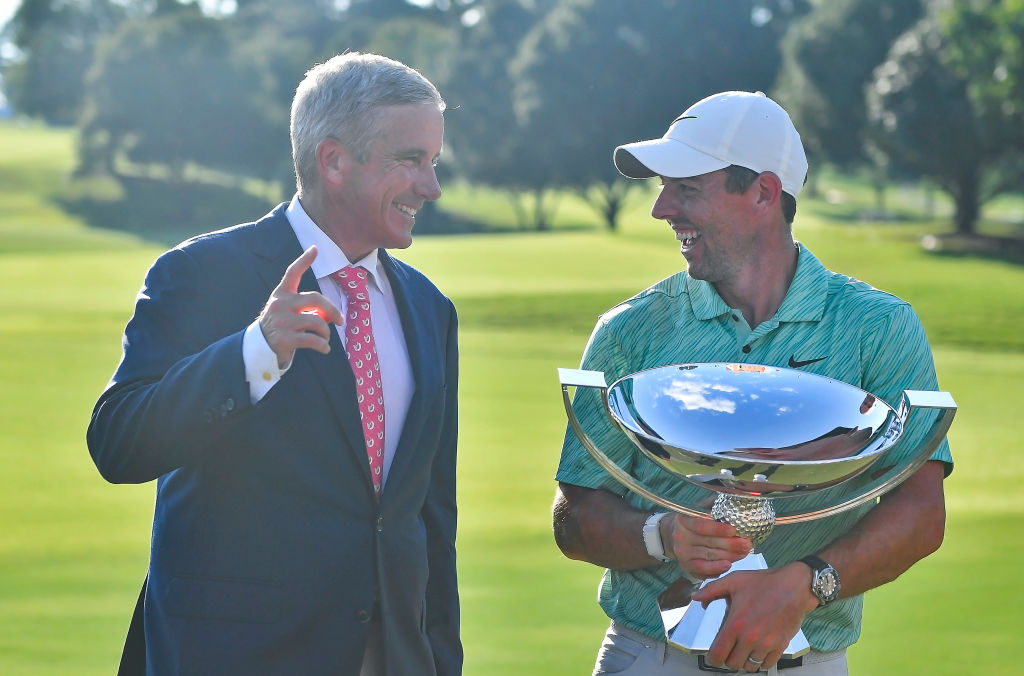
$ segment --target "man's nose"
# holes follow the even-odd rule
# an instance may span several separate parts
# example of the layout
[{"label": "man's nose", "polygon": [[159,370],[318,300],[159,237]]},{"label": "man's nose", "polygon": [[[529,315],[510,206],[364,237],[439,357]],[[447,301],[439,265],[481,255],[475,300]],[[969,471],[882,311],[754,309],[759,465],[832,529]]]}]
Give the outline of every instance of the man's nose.
[{"label": "man's nose", "polygon": [[436,168],[432,165],[428,165],[421,173],[415,187],[418,196],[428,201],[434,201],[440,198],[442,191],[436,173]]},{"label": "man's nose", "polygon": [[669,191],[663,188],[659,193],[652,207],[651,213],[653,218],[660,220],[669,219],[679,214],[678,204],[671,198]]}]

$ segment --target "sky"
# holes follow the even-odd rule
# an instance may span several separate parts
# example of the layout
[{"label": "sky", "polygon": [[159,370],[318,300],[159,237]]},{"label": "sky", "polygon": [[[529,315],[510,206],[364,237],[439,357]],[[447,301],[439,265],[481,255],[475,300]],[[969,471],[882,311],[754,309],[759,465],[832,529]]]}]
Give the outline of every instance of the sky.
[{"label": "sky", "polygon": [[[7,23],[7,22],[15,12],[21,0],[0,0],[0,27]],[[0,107],[4,107],[6,105],[7,101],[2,89],[2,81],[0,81]]]},{"label": "sky", "polygon": [[15,12],[20,3],[20,0],[0,0],[0,25],[5,24]]}]

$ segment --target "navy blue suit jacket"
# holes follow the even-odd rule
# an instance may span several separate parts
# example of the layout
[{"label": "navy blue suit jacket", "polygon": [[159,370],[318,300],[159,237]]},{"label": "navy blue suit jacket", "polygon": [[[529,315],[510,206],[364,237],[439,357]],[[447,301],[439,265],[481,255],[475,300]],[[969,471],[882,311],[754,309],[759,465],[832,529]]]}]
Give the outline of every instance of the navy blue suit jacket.
[{"label": "navy blue suit jacket", "polygon": [[[462,662],[455,560],[457,396],[457,325],[454,307],[421,273],[381,252],[382,262],[393,288],[412,365],[415,391],[380,503],[373,496],[350,367],[334,330],[330,355],[298,350],[290,369],[260,402],[252,406],[242,360],[242,337],[293,260],[302,252],[280,206],[261,220],[194,238],[162,255],[150,269],[125,333],[123,358],[95,408],[87,436],[91,455],[105,479],[124,484],[158,480],[150,562],[139,619],[143,618],[147,674],[358,674],[370,621],[382,621],[390,675],[459,674]],[[307,270],[299,289],[319,290],[312,272]]]}]

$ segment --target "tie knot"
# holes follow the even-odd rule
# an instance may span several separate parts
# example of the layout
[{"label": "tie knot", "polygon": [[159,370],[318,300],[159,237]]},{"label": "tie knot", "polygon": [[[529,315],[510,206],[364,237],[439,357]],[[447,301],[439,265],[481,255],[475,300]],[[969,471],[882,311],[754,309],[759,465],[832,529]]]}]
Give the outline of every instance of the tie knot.
[{"label": "tie knot", "polygon": [[366,290],[368,273],[366,269],[360,266],[347,266],[333,274],[335,278],[340,285],[348,300],[366,300]]}]

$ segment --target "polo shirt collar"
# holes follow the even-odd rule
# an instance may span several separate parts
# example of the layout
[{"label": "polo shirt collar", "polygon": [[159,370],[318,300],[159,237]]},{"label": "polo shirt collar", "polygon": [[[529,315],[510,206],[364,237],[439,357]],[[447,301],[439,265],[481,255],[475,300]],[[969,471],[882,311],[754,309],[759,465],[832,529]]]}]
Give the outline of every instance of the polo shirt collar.
[{"label": "polo shirt collar", "polygon": [[[823,317],[826,304],[828,285],[828,272],[820,262],[806,247],[798,243],[799,252],[796,273],[788,291],[774,319],[781,322],[816,321]],[[731,312],[732,308],[719,296],[712,285],[704,280],[698,280],[687,276],[684,285],[685,292],[689,298],[694,316],[701,321],[714,319]]]},{"label": "polo shirt collar", "polygon": [[822,319],[825,311],[828,289],[829,272],[823,265],[806,247],[798,243],[799,253],[796,273],[782,304],[776,314],[776,318],[781,322],[817,321]]},{"label": "polo shirt collar", "polygon": [[687,275],[684,284],[684,290],[688,297],[695,317],[702,321],[711,320],[731,312],[731,308],[727,304],[717,293],[713,286],[708,281],[695,279]]}]

